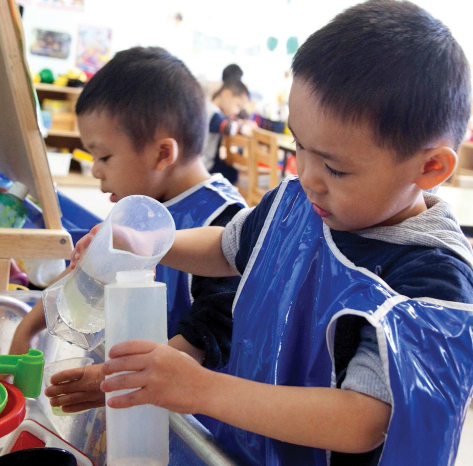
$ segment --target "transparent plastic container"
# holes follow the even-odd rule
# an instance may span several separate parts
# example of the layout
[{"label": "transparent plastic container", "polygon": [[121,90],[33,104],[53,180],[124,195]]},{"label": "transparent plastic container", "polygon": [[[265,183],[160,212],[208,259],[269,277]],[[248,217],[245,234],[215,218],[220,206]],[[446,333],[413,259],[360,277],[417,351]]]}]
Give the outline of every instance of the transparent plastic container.
[{"label": "transparent plastic container", "polygon": [[[93,359],[89,357],[74,357],[53,362],[49,364],[44,367],[44,372],[43,379],[46,387],[51,386],[51,377],[55,374],[66,370],[79,368],[83,369],[81,377],[78,378],[81,379],[85,372],[85,367],[93,364]],[[56,416],[67,416],[76,415],[87,411],[88,410],[72,413],[67,413],[63,412],[62,407],[55,407],[51,406],[52,413]]]},{"label": "transparent plastic container", "polygon": [[[154,282],[153,273],[148,271],[118,272],[116,282],[105,286],[106,356],[114,344],[131,340],[145,340],[167,344],[167,323],[166,284]],[[107,466],[116,466],[140,465],[145,466],[167,466],[169,461],[169,414],[167,410],[150,404],[121,409],[106,407],[107,443]],[[119,390],[105,394],[107,399],[124,394],[133,390]]]},{"label": "transparent plastic container", "polygon": [[24,224],[28,215],[28,211],[23,203],[29,189],[23,184],[19,182],[14,182],[7,193],[0,192],[0,228],[11,228],[9,227],[21,228]]},{"label": "transparent plastic container", "polygon": [[104,310],[104,286],[113,282],[118,271],[149,270],[153,271],[156,265],[171,247],[175,234],[175,225],[171,214],[161,203],[147,196],[133,195],[121,199],[114,207],[103,223],[72,272],[43,291],[43,301],[48,329],[50,333],[86,350],[92,350],[104,340],[105,327]]}]

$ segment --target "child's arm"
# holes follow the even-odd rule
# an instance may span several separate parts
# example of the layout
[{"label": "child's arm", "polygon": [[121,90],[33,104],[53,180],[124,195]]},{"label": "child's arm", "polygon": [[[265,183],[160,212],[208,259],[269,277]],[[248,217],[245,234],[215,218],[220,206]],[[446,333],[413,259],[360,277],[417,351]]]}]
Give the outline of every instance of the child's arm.
[{"label": "child's arm", "polygon": [[[239,274],[229,265],[223,254],[221,246],[221,239],[224,228],[220,227],[209,226],[207,227],[195,228],[176,231],[175,238],[173,245],[169,251],[160,262],[161,265],[168,266],[191,274],[210,277],[220,277],[235,276]],[[89,245],[97,231],[100,225],[97,225],[86,235],[78,241],[72,254],[70,267],[74,268],[85,250]]]},{"label": "child's arm", "polygon": [[125,395],[111,398],[107,403],[115,409],[150,403],[181,413],[199,413],[210,416],[240,428],[287,442],[330,450],[352,453],[370,451],[383,441],[388,428],[391,406],[374,398],[353,391],[329,388],[277,386],[255,382],[208,370],[202,367],[189,357],[169,347],[145,341],[132,341],[115,345],[110,351],[110,359],[103,367],[103,372],[106,376],[125,371],[135,371],[109,378],[101,384],[101,389],[106,392],[122,389],[139,389]]},{"label": "child's arm", "polygon": [[160,264],[174,268],[191,274],[210,277],[224,277],[237,275],[237,273],[229,264],[223,254],[221,244],[221,240],[224,228],[210,226],[176,231],[175,240],[171,248],[161,261]]},{"label": "child's arm", "polygon": [[[32,343],[32,339],[41,331],[46,328],[46,321],[44,311],[43,302],[40,298],[34,305],[28,314],[25,315],[18,325],[15,331],[10,348],[9,354],[18,355],[27,353],[30,347],[34,346]],[[59,275],[57,281],[68,273],[69,273],[70,269],[66,267],[66,270]]]}]

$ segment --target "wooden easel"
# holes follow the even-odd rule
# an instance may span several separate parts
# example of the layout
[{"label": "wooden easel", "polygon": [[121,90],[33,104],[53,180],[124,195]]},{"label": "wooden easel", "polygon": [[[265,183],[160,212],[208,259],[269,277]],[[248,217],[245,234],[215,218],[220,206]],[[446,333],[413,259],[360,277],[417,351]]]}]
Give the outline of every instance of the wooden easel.
[{"label": "wooden easel", "polygon": [[44,141],[39,129],[36,117],[34,93],[23,53],[25,45],[21,20],[17,6],[13,0],[1,0],[0,5],[0,171],[14,181],[20,181],[28,187],[30,193],[40,202],[46,229],[0,229],[0,290],[6,290],[9,282],[10,258],[47,258],[52,259],[69,258],[73,248],[71,237],[68,232],[62,229],[61,215],[48,164]]}]

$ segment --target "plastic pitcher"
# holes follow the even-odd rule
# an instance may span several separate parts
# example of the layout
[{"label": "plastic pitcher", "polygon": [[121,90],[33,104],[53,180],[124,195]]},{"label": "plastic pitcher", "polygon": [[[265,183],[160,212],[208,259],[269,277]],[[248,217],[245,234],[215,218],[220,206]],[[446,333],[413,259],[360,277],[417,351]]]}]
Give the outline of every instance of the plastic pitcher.
[{"label": "plastic pitcher", "polygon": [[75,345],[90,351],[99,345],[104,339],[105,328],[104,311],[104,286],[114,281],[118,271],[152,270],[171,247],[175,234],[175,225],[171,214],[161,203],[147,196],[133,195],[121,199],[114,207],[105,220],[72,272],[42,292],[47,324],[49,332]]}]

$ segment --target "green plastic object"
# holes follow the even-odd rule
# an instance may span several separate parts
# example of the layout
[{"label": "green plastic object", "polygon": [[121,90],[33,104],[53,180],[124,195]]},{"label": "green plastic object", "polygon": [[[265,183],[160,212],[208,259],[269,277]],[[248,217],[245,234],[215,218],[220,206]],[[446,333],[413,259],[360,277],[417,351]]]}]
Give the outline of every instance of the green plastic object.
[{"label": "green plastic object", "polygon": [[34,398],[40,395],[43,375],[44,363],[43,353],[39,350],[33,349],[29,349],[28,354],[18,355],[0,355],[0,374],[6,374],[13,375],[13,384],[22,392],[25,397]]},{"label": "green plastic object", "polygon": [[7,391],[5,387],[1,382],[0,385],[0,414],[2,413],[7,403],[8,399],[8,395]]},{"label": "green plastic object", "polygon": [[54,81],[54,76],[51,70],[46,68],[37,73],[40,75],[41,83],[45,83],[52,84]]},{"label": "green plastic object", "polygon": [[7,193],[0,193],[0,228],[11,228],[9,227],[22,228],[28,215],[28,211],[23,203],[29,189],[23,184],[15,181]]}]

